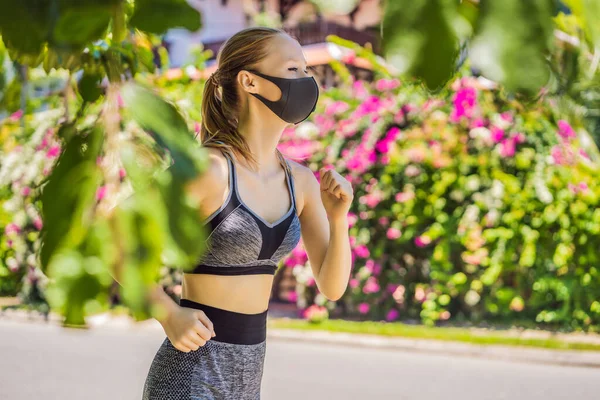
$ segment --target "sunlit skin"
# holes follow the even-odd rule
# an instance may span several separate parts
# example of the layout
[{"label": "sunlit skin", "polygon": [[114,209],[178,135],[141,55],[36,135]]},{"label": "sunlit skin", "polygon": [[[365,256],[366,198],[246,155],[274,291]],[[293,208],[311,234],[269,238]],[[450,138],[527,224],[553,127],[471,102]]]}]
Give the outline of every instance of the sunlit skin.
[{"label": "sunlit skin", "polygon": [[[301,224],[302,238],[316,282],[322,294],[332,300],[338,300],[344,293],[348,283],[351,266],[351,254],[348,232],[347,214],[353,198],[352,186],[338,172],[321,170],[321,184],[311,170],[290,160],[295,183],[297,210]],[[272,101],[278,100],[281,94],[276,84],[243,70],[238,73],[237,80],[240,97],[240,116],[238,129],[245,137],[258,164],[258,169],[254,169],[242,159],[236,159],[239,193],[244,202],[257,214],[268,222],[276,221],[290,209],[291,202],[284,172],[276,154],[276,147],[287,124],[250,93],[258,93]],[[267,309],[273,281],[273,275],[222,276],[199,274],[183,274],[182,297],[211,306],[247,314],[261,313]],[[188,193],[197,201],[202,216],[207,216],[219,209],[228,196],[228,164],[222,153],[216,149],[209,149],[209,168],[187,187]],[[308,76],[307,65],[302,49],[296,40],[282,34],[270,40],[267,57],[252,67],[264,74],[285,78],[300,78]],[[162,322],[168,336],[176,338],[175,345],[183,351],[195,350],[204,344],[213,328],[201,311],[170,305],[169,317]],[[201,327],[197,319],[204,320]]]}]

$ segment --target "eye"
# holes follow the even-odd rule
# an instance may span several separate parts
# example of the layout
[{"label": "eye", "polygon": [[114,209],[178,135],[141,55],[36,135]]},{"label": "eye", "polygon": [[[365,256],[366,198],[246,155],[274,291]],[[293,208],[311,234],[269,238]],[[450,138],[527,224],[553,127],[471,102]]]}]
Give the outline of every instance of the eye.
[{"label": "eye", "polygon": [[291,67],[287,69],[290,71],[296,71],[299,69],[296,67]]}]

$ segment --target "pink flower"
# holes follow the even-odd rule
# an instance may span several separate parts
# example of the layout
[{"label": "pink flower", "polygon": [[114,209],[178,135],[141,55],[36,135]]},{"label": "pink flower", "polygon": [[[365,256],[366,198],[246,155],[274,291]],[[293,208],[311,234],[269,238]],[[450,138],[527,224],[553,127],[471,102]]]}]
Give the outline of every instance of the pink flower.
[{"label": "pink flower", "polygon": [[102,200],[105,196],[106,195],[107,187],[106,186],[102,186],[98,188],[96,194],[96,200],[98,201]]},{"label": "pink flower", "polygon": [[587,191],[589,188],[587,184],[588,183],[582,182],[580,182],[578,186],[581,191]]},{"label": "pink flower", "polygon": [[389,225],[389,218],[384,216],[385,217],[380,217],[378,221],[380,225],[385,226]]},{"label": "pink flower", "polygon": [[199,133],[201,130],[201,126],[199,122],[198,124],[197,120],[195,123],[194,121],[194,131],[195,133]]},{"label": "pink flower", "polygon": [[288,301],[292,302],[296,302],[298,298],[297,292],[295,291],[292,291],[288,292],[288,297],[287,295]]},{"label": "pink flower", "polygon": [[117,103],[119,108],[125,107],[124,106],[124,102],[120,94],[117,94]]},{"label": "pink flower", "polygon": [[366,204],[369,208],[373,208],[377,206],[381,200],[380,194],[376,193],[371,193],[373,194],[368,194],[360,197],[358,201],[362,204]]},{"label": "pink flower", "polygon": [[354,82],[352,87],[353,91],[354,97],[358,99],[364,99],[368,96],[368,92],[366,87],[365,86],[364,81],[360,80],[358,80]]},{"label": "pink flower", "polygon": [[440,314],[440,320],[447,320],[449,319],[451,315],[449,311],[446,310],[441,313]]},{"label": "pink flower", "polygon": [[331,116],[335,115],[340,114],[347,111],[350,107],[347,102],[341,101],[336,101],[326,107],[325,112],[325,114]]},{"label": "pink flower", "polygon": [[416,163],[420,163],[425,159],[426,153],[425,155],[425,150],[421,147],[416,147],[407,150],[407,155],[411,162]]},{"label": "pink flower", "polygon": [[355,247],[354,251],[357,256],[363,258],[367,258],[370,256],[370,252],[366,246],[364,245],[360,245]]},{"label": "pink flower", "polygon": [[380,288],[380,287],[375,277],[372,276],[368,278],[363,287],[363,293],[366,294],[370,294],[379,292]]},{"label": "pink flower", "polygon": [[570,125],[566,120],[559,120],[557,124],[559,129],[558,133],[563,139],[568,140],[576,137],[576,133]]},{"label": "pink flower", "polygon": [[400,85],[400,81],[396,79],[378,79],[380,80],[376,81],[375,86],[376,90],[380,91],[384,92],[382,91],[392,90],[396,88]]},{"label": "pink flower", "polygon": [[431,243],[431,239],[427,236],[423,235],[416,238],[415,239],[415,245],[418,247],[424,247]]},{"label": "pink flower", "polygon": [[452,122],[459,122],[463,117],[468,119],[472,118],[475,110],[477,97],[477,92],[475,88],[471,87],[462,87],[457,91],[453,97],[453,103],[454,107],[451,113],[450,118]]},{"label": "pink flower", "polygon": [[33,222],[34,225],[36,229],[41,230],[43,226],[43,223],[40,217],[36,217]]},{"label": "pink flower", "polygon": [[401,232],[399,229],[395,228],[389,228],[387,231],[387,238],[391,240],[395,240],[401,237]]},{"label": "pink flower", "polygon": [[30,188],[26,186],[27,187],[23,187],[21,191],[21,195],[23,196],[27,196],[31,193],[31,189]]},{"label": "pink flower", "polygon": [[493,126],[491,129],[491,137],[495,144],[496,143],[499,143],[504,139],[505,131],[497,127]]},{"label": "pink flower", "polygon": [[122,168],[120,169],[119,170],[119,177],[121,180],[125,178],[126,174],[126,170]]},{"label": "pink flower", "polygon": [[315,286],[315,282],[314,278],[310,277],[308,278],[307,279],[307,280],[305,284],[307,287],[311,287]]},{"label": "pink flower", "polygon": [[391,283],[388,283],[387,287],[386,285],[386,291],[391,294],[395,292],[396,289],[399,285]]},{"label": "pink flower", "polygon": [[21,228],[17,225],[14,223],[9,223],[5,228],[5,234],[8,235],[12,233],[16,233],[17,234],[21,232]]},{"label": "pink flower", "polygon": [[386,317],[386,321],[390,322],[395,320],[398,319],[399,315],[399,313],[396,309],[392,309],[387,313]]},{"label": "pink flower", "polygon": [[358,305],[358,309],[359,313],[363,314],[367,314],[369,312],[370,308],[369,304],[363,302]]},{"label": "pink flower", "polygon": [[484,127],[486,124],[485,120],[482,118],[477,118],[473,120],[470,125],[470,129],[473,129],[479,127]]},{"label": "pink flower", "polygon": [[355,225],[358,219],[357,215],[351,212],[349,212],[347,216],[347,220],[348,220],[349,227],[351,227]]},{"label": "pink flower", "polygon": [[57,146],[52,146],[47,152],[46,154],[47,158],[52,158],[58,156],[60,152],[60,146],[56,145]]},{"label": "pink flower", "polygon": [[415,177],[419,175],[420,175],[421,171],[419,168],[413,165],[409,165],[405,170],[405,175],[408,177]]},{"label": "pink flower", "polygon": [[526,142],[526,138],[524,134],[520,132],[513,136],[516,143],[521,144]]},{"label": "pink flower", "polygon": [[354,278],[349,281],[349,286],[353,289],[359,286],[359,281],[356,279]]},{"label": "pink flower", "polygon": [[400,192],[395,196],[395,200],[400,203],[404,203],[411,200],[415,198],[415,196],[414,192]]},{"label": "pink flower", "polygon": [[17,122],[20,120],[24,113],[23,110],[18,110],[10,115],[9,118],[12,122]]},{"label": "pink flower", "polygon": [[509,123],[513,123],[513,117],[511,113],[509,112],[505,112],[500,114],[500,118],[504,121]]},{"label": "pink flower", "polygon": [[501,144],[500,145],[500,155],[505,158],[512,157],[515,155],[516,148],[515,145],[515,141],[512,137],[507,139],[503,140]]},{"label": "pink flower", "polygon": [[578,187],[575,185],[571,183],[568,184],[568,188],[572,193],[576,194],[578,191]]}]

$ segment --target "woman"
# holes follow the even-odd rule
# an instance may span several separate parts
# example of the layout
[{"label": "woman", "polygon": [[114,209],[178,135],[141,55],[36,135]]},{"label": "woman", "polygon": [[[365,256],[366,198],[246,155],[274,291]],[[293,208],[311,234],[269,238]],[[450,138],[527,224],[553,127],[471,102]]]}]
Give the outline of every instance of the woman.
[{"label": "woman", "polygon": [[279,261],[303,239],[318,288],[329,300],[337,300],[344,294],[350,274],[351,260],[347,216],[353,197],[351,185],[335,171],[321,170],[320,184],[308,168],[283,158],[276,147],[286,126],[305,120],[314,110],[319,91],[316,82],[306,71],[307,67],[300,44],[282,31],[268,28],[250,28],[237,33],[224,44],[218,56],[218,70],[207,80],[203,96],[201,142],[208,149],[210,166],[204,174],[187,187],[197,201],[208,227],[207,250],[194,270],[184,274],[181,300],[177,305],[160,288],[152,292],[151,299],[165,308],[167,314],[159,319],[167,335],[155,356],[144,385],[144,400],[186,399],[259,400],[266,344],[266,318],[273,277]]}]

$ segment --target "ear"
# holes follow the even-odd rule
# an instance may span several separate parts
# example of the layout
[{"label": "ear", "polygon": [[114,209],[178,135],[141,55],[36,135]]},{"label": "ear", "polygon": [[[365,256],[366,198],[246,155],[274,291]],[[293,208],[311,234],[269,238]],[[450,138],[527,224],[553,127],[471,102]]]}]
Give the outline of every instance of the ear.
[{"label": "ear", "polygon": [[238,74],[237,79],[240,86],[243,90],[249,93],[258,93],[258,80],[255,75],[252,74],[245,70],[241,70]]}]

